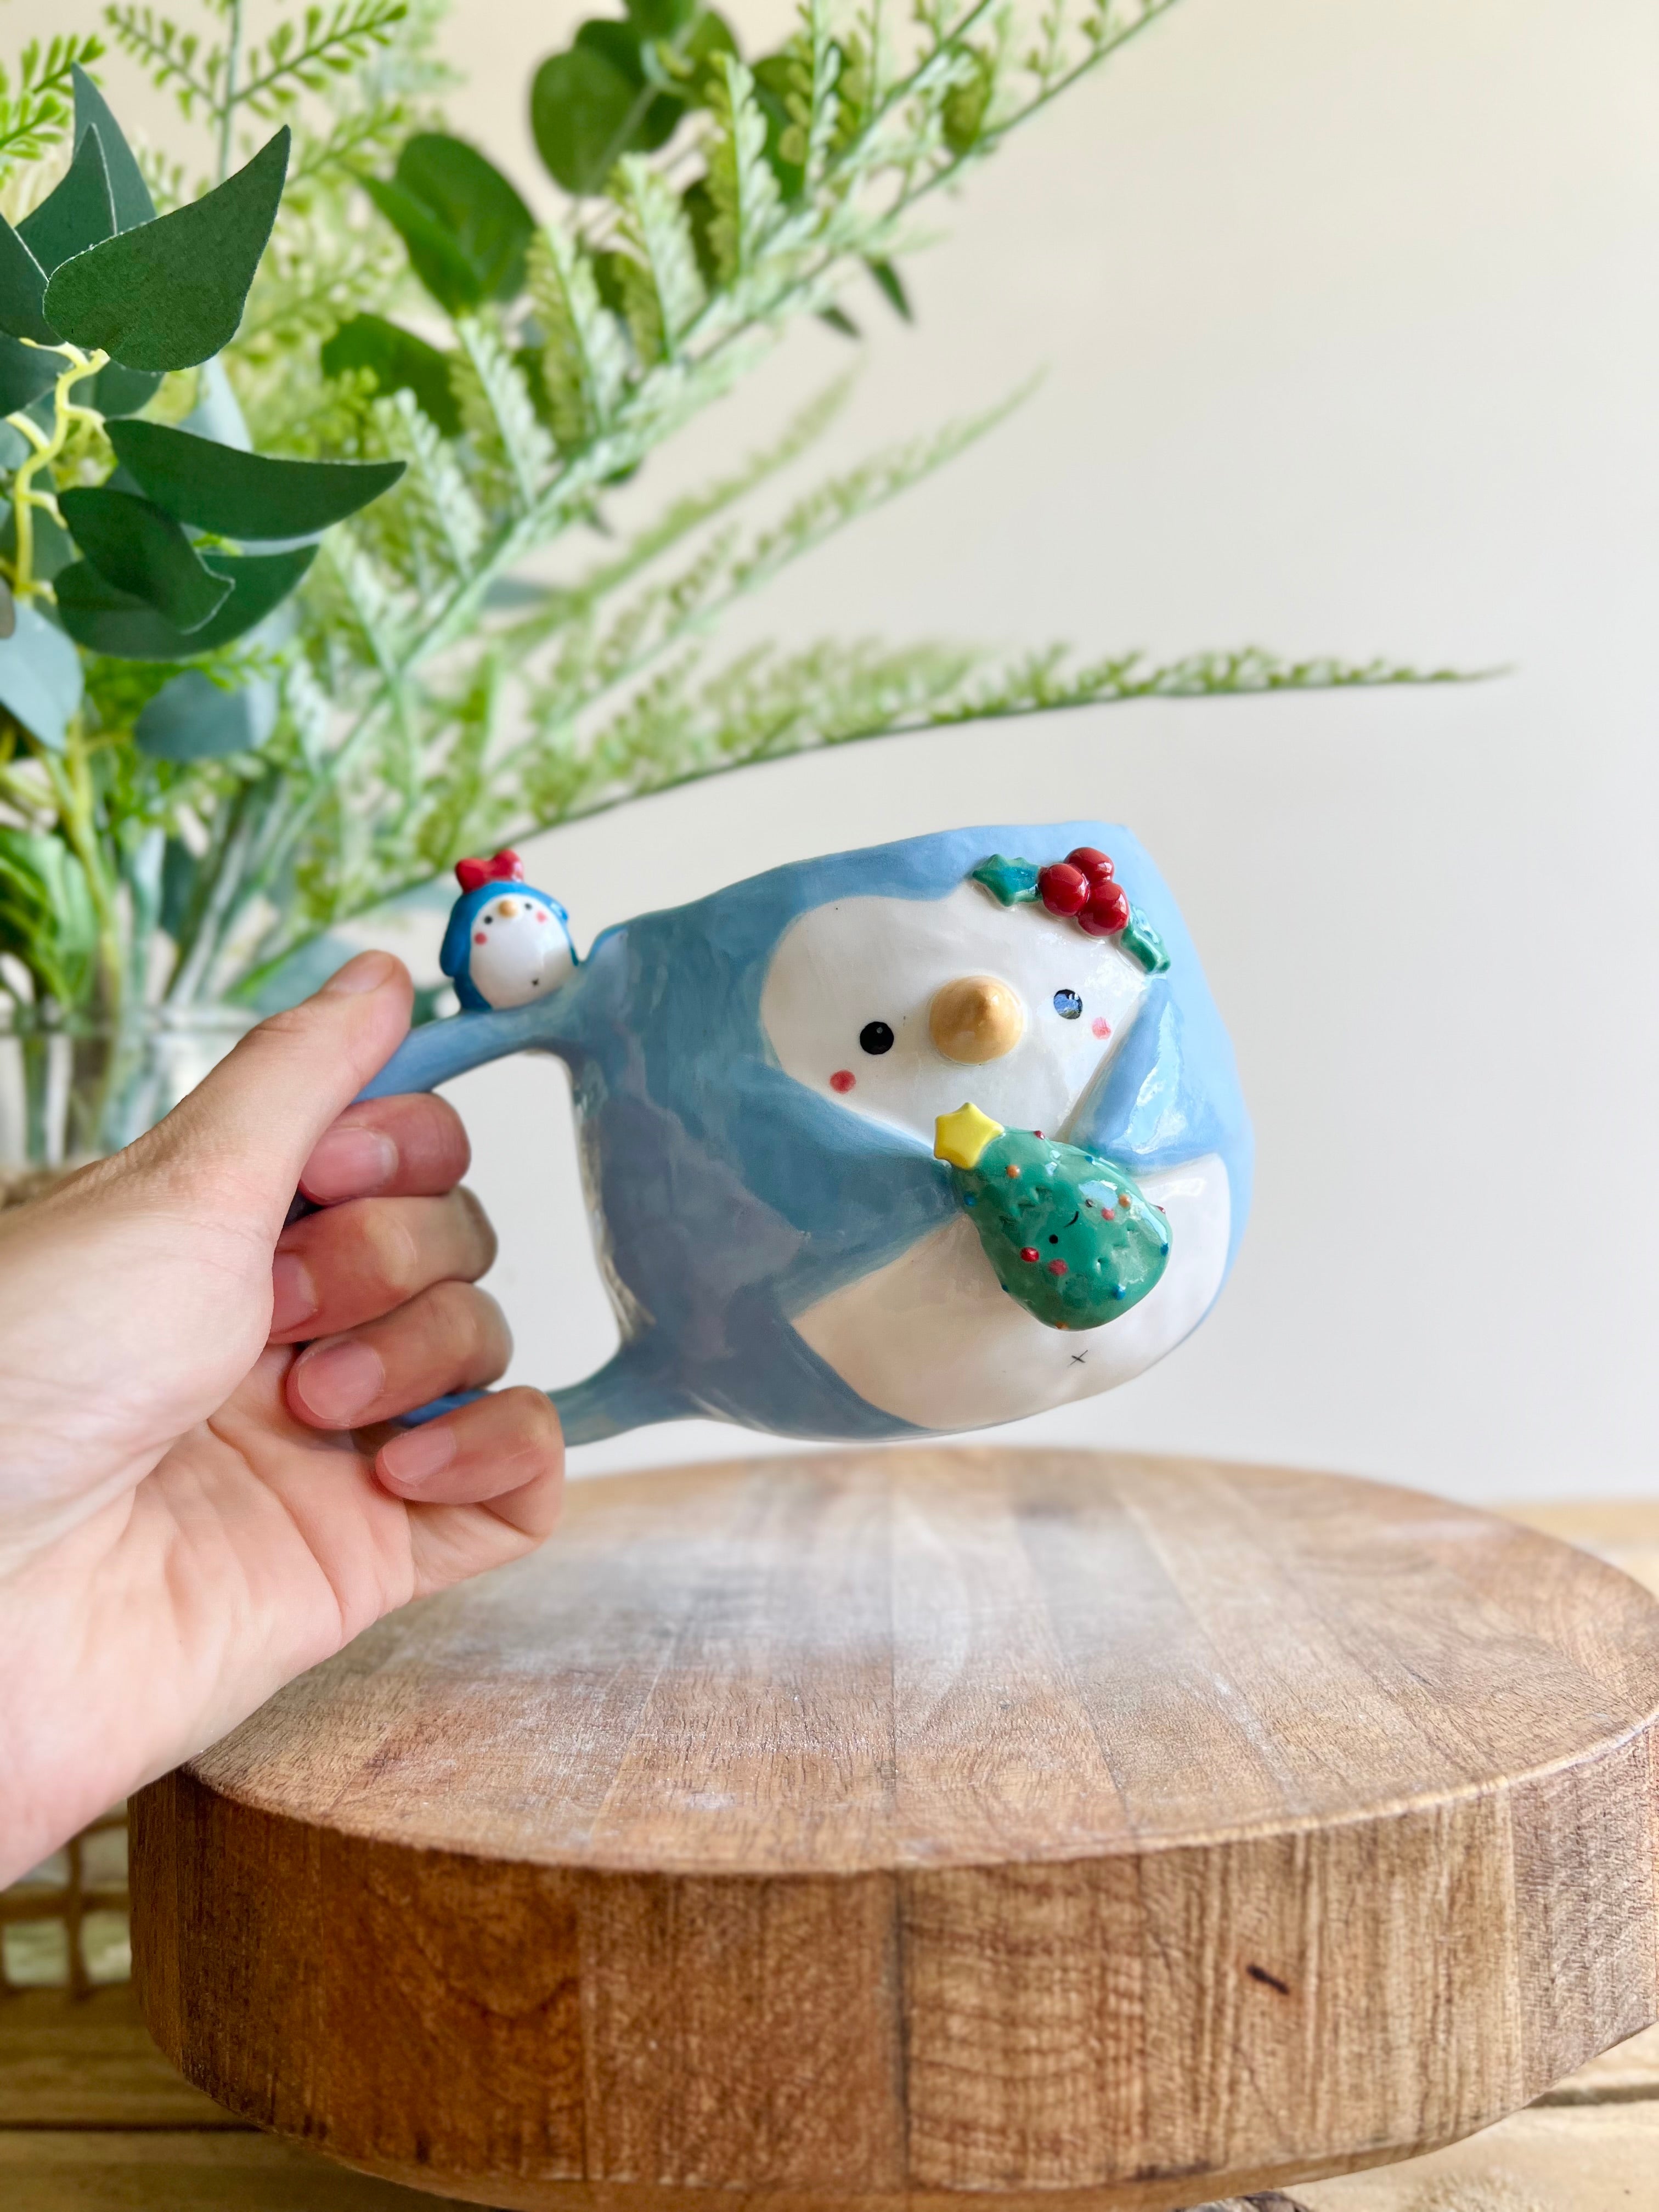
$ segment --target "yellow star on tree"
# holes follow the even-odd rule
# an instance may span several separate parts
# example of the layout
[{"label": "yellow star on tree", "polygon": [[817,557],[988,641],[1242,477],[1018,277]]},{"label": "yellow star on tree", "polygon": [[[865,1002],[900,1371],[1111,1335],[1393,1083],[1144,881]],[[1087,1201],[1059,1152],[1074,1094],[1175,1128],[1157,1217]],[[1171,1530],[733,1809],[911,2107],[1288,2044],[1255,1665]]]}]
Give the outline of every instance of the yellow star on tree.
[{"label": "yellow star on tree", "polygon": [[1005,1133],[1003,1127],[969,1103],[964,1103],[957,1111],[937,1117],[934,1156],[965,1171],[975,1167],[983,1151],[993,1140]]}]

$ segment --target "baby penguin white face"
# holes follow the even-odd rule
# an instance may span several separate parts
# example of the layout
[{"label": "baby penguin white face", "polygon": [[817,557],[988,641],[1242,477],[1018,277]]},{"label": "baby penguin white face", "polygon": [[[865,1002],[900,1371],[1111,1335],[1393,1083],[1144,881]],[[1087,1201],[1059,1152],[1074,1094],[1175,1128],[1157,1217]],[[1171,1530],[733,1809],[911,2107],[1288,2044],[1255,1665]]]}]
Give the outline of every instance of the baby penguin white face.
[{"label": "baby penguin white face", "polygon": [[937,901],[872,896],[833,902],[799,916],[780,940],[762,991],[762,1025],[781,1066],[792,1078],[866,1118],[903,1128],[933,1146],[936,1118],[969,1100],[1005,1126],[1062,1134],[1068,1118],[1131,1023],[1147,988],[1145,971],[1109,939],[1092,937],[1034,902],[1006,908],[971,880]]},{"label": "baby penguin white face", "polygon": [[480,995],[491,1008],[513,1008],[545,994],[564,981],[573,970],[574,958],[567,930],[556,910],[547,901],[518,885],[510,885],[485,904],[472,919],[467,972]]}]

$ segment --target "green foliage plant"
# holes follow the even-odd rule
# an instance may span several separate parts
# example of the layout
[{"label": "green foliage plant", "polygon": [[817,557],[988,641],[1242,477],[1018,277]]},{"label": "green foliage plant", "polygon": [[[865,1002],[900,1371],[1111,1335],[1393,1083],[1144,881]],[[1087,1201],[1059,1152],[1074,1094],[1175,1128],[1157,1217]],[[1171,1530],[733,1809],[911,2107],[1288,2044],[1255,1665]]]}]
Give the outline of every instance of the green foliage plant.
[{"label": "green foliage plant", "polygon": [[[534,141],[562,202],[544,223],[484,154],[442,128],[433,0],[343,0],[253,35],[253,0],[201,0],[201,31],[126,4],[106,9],[107,33],[176,98],[214,157],[207,191],[186,192],[182,164],[114,155],[87,70],[97,42],[28,56],[0,89],[0,162],[70,158],[52,194],[0,238],[0,320],[13,523],[4,556],[18,629],[0,646],[0,975],[18,1021],[279,1001],[335,962],[339,926],[441,878],[457,855],[741,765],[879,736],[1121,701],[1421,680],[1400,667],[1203,652],[1167,665],[1046,648],[1005,661],[972,646],[824,640],[718,654],[721,620],[783,569],[954,457],[1001,419],[1006,405],[880,454],[767,512],[759,497],[824,432],[847,391],[843,379],[769,446],[621,536],[611,522],[619,492],[805,318],[854,335],[866,306],[909,314],[902,270],[923,210],[1068,88],[1148,31],[1175,0],[920,1],[907,21],[889,21],[878,0],[809,0],[779,50],[745,60],[728,24],[695,0],[632,0],[541,63],[529,91]],[[36,291],[26,264],[29,228],[62,227],[68,198],[86,240]],[[215,279],[185,302],[168,240],[188,222]],[[176,205],[135,221],[134,185]],[[67,78],[97,136],[63,106]],[[125,1133],[106,1109],[96,1139]]]}]

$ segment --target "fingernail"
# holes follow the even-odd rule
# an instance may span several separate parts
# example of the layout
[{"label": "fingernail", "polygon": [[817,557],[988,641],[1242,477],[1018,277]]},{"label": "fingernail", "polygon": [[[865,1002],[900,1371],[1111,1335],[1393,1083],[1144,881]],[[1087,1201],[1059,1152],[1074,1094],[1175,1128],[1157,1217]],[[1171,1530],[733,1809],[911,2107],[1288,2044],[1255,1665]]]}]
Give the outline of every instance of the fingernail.
[{"label": "fingernail", "polygon": [[319,1140],[307,1161],[301,1182],[306,1195],[323,1202],[369,1194],[388,1182],[398,1165],[397,1144],[387,1134],[371,1127],[349,1125],[331,1128]]},{"label": "fingernail", "polygon": [[390,981],[398,965],[392,956],[382,951],[362,951],[343,965],[322,988],[325,994],[359,994],[372,992]]},{"label": "fingernail", "polygon": [[308,1410],[317,1418],[337,1426],[349,1426],[364,1415],[385,1389],[385,1370],[380,1358],[371,1348],[360,1341],[348,1340],[302,1355],[295,1370],[295,1385]]},{"label": "fingernail", "polygon": [[383,1478],[414,1488],[428,1480],[456,1456],[457,1444],[453,1431],[438,1422],[403,1431],[383,1446],[379,1456],[379,1469]]},{"label": "fingernail", "polygon": [[273,1258],[271,1334],[282,1334],[299,1326],[317,1310],[318,1302],[310,1271],[299,1255],[280,1251]]}]

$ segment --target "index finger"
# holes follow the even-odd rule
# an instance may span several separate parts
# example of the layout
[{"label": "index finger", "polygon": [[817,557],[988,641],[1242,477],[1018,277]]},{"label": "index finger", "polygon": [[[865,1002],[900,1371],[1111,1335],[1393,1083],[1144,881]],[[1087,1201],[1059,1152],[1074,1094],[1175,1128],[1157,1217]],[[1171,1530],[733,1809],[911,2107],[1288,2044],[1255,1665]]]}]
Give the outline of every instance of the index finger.
[{"label": "index finger", "polygon": [[313,1150],[300,1176],[300,1191],[312,1203],[325,1206],[367,1196],[442,1196],[461,1181],[470,1164],[470,1144],[459,1116],[447,1102],[431,1095],[409,1093],[351,1105],[329,1127]]}]

